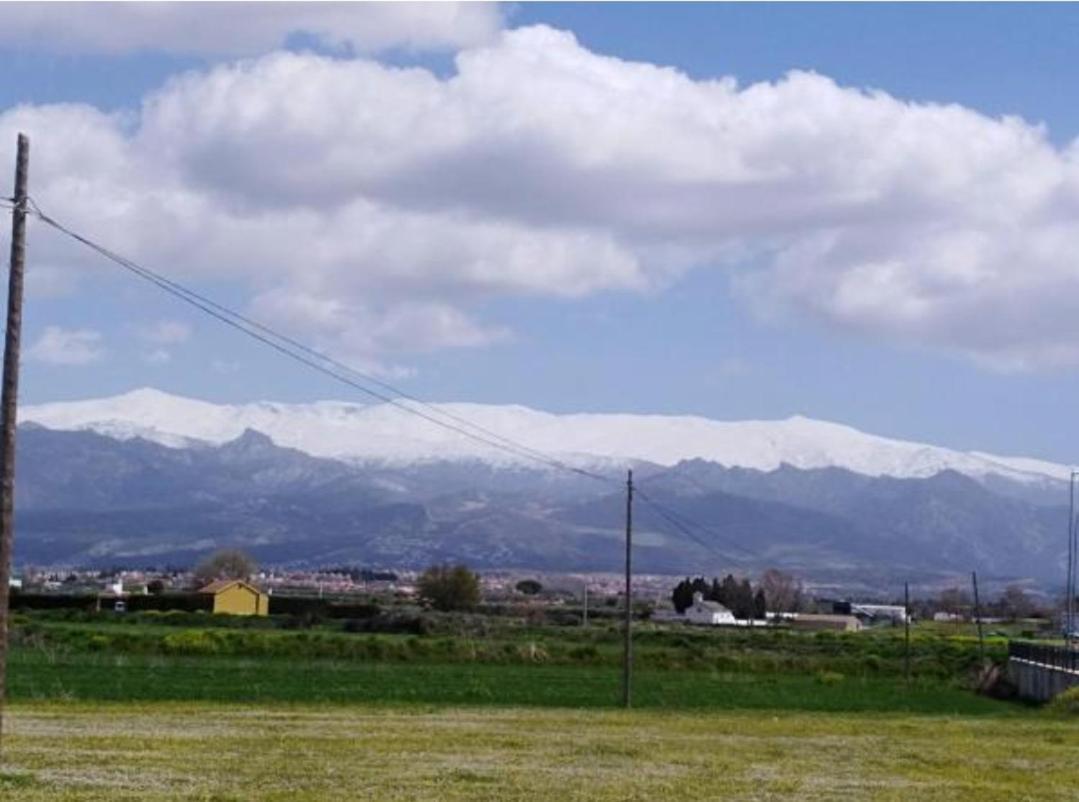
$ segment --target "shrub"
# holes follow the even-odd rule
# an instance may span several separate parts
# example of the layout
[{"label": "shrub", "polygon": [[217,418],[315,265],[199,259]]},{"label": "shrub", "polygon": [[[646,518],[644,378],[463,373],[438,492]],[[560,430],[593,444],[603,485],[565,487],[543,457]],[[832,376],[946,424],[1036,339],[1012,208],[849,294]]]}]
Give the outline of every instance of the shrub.
[{"label": "shrub", "polygon": [[343,630],[349,633],[370,633],[424,635],[429,634],[431,630],[431,626],[428,620],[422,616],[402,614],[380,614],[369,618],[351,618],[344,621]]},{"label": "shrub", "polygon": [[574,661],[582,663],[591,663],[599,660],[599,652],[596,646],[590,644],[574,647],[569,652],[569,657]]},{"label": "shrub", "polygon": [[272,595],[269,601],[269,611],[270,616],[277,615],[301,616],[305,615],[323,617],[328,613],[329,605],[325,600],[311,597]]},{"label": "shrub", "polygon": [[446,564],[429,567],[418,580],[419,595],[438,611],[467,610],[475,608],[481,600],[479,577],[464,565],[452,566]]},{"label": "shrub", "polygon": [[332,604],[329,609],[328,613],[331,618],[362,619],[367,619],[377,617],[381,612],[381,608],[378,603],[372,601],[367,603],[343,604]]},{"label": "shrub", "polygon": [[181,632],[171,633],[165,636],[162,642],[165,651],[169,653],[188,655],[208,655],[217,654],[220,650],[218,641],[209,632],[198,630],[186,630]]},{"label": "shrub", "polygon": [[9,605],[11,609],[24,610],[47,610],[58,609],[81,610],[92,610],[96,607],[97,599],[96,595],[88,594],[75,595],[71,594],[47,594],[11,592]]},{"label": "shrub", "polygon": [[166,612],[194,612],[212,609],[212,597],[206,594],[192,593],[162,593],[155,595],[132,595],[127,598],[127,608],[129,612],[147,612],[151,611]]},{"label": "shrub", "polygon": [[816,676],[816,681],[820,684],[830,686],[836,685],[842,682],[845,678],[843,674],[832,671],[819,671]]},{"label": "shrub", "polygon": [[1069,716],[1079,716],[1079,686],[1073,686],[1054,697],[1047,705],[1047,709],[1054,713]]},{"label": "shrub", "polygon": [[869,654],[865,656],[863,663],[864,667],[869,671],[875,673],[881,671],[884,666],[884,662],[883,658],[876,654]]}]

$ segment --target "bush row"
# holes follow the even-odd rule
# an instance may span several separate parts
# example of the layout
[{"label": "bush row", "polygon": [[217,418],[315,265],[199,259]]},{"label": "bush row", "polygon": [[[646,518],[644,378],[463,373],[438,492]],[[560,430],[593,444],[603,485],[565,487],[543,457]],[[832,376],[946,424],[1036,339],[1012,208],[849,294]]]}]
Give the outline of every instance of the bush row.
[{"label": "bush row", "polygon": [[[298,616],[320,619],[347,619],[372,617],[380,612],[379,606],[373,602],[359,603],[343,603],[310,597],[288,596],[270,596],[269,615]],[[131,595],[124,598],[126,609],[130,612],[154,611],[163,612],[187,612],[212,611],[213,601],[211,595],[196,593],[165,593],[163,594]],[[10,608],[17,611],[30,610],[68,610],[91,611],[98,609],[98,596],[91,594],[45,594],[16,592],[11,595]],[[106,610],[111,607],[112,601],[102,600],[102,609]]]}]

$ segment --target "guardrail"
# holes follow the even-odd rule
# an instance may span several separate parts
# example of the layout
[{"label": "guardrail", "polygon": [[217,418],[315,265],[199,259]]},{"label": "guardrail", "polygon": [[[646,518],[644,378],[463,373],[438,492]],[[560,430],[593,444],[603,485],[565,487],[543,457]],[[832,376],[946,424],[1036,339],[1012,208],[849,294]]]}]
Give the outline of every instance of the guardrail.
[{"label": "guardrail", "polygon": [[1021,697],[1037,701],[1047,701],[1068,688],[1079,684],[1079,650],[1069,647],[1018,641],[1009,643],[1008,676],[1017,688]]},{"label": "guardrail", "polygon": [[1021,660],[1026,662],[1064,671],[1079,673],[1079,650],[1070,647],[1018,641],[1011,641],[1009,645],[1009,659]]}]

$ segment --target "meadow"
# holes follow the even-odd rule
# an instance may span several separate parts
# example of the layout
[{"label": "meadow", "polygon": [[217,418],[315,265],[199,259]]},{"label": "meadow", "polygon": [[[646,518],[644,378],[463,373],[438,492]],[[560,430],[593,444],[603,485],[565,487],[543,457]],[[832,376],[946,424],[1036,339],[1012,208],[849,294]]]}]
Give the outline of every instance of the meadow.
[{"label": "meadow", "polygon": [[[632,711],[620,710],[620,633],[615,622],[570,627],[488,616],[426,616],[423,625],[277,618],[245,619],[189,613],[100,614],[47,611],[16,615],[8,675],[13,710],[6,733],[0,795],[6,800],[123,799],[544,799],[640,799],[696,798],[713,799],[1073,799],[1079,771],[1071,757],[1079,743],[1079,723],[1031,706],[979,696],[970,689],[980,658],[976,638],[930,626],[913,631],[908,682],[901,628],[859,633],[719,630],[641,623],[636,634]],[[990,637],[987,656],[1000,661],[1007,650],[1004,638]]]},{"label": "meadow", "polygon": [[80,800],[434,800],[666,800],[671,799],[798,800],[1072,800],[1079,785],[1079,729],[1073,723],[1034,715],[1016,718],[922,715],[731,711],[588,710],[482,707],[327,705],[106,704],[108,703],[16,703],[5,740],[0,797],[17,802]]}]

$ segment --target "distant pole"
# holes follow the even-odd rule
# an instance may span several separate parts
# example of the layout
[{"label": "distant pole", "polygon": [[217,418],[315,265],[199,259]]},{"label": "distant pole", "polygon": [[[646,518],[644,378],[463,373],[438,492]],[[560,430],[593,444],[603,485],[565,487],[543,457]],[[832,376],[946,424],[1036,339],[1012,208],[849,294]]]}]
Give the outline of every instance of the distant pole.
[{"label": "distant pole", "polygon": [[910,612],[909,589],[909,583],[905,582],[904,587],[904,604],[905,638],[904,673],[908,686],[910,682]]},{"label": "distant pole", "polygon": [[2,381],[0,388],[0,735],[2,729],[6,682],[8,635],[8,613],[12,556],[16,419],[22,317],[23,281],[25,262],[25,237],[29,157],[29,139],[21,132],[17,138],[17,145],[11,251]]},{"label": "distant pole", "polygon": [[632,651],[632,513],[633,487],[632,470],[629,470],[627,481],[626,514],[625,563],[625,603],[624,636],[623,677],[623,706],[628,709],[631,705]]},{"label": "distant pole", "polygon": [[976,572],[972,572],[972,579],[974,599],[974,612],[977,628],[979,643],[979,654],[982,665],[984,665],[985,659],[984,638],[980,607],[977,578]]},{"label": "distant pole", "polygon": [[587,580],[583,585],[583,620],[582,625],[587,628],[588,625],[588,589]]},{"label": "distant pole", "polygon": [[1076,562],[1075,544],[1075,480],[1078,473],[1073,470],[1070,475],[1068,542],[1068,557],[1066,587],[1066,596],[1065,635],[1066,643],[1071,643],[1074,626],[1075,571]]}]

